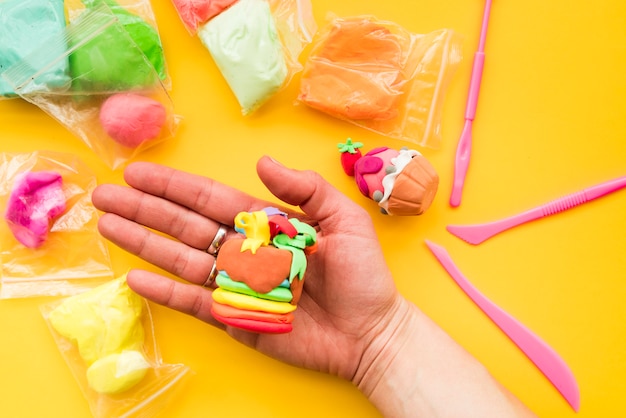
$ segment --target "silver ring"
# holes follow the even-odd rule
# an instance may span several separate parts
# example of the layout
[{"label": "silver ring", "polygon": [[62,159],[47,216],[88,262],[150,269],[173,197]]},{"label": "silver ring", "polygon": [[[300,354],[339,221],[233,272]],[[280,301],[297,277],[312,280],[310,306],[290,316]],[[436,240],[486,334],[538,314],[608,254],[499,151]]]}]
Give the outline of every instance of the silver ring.
[{"label": "silver ring", "polygon": [[215,236],[209,247],[205,251],[211,255],[216,256],[220,248],[223,243],[227,233],[227,227],[221,223]]},{"label": "silver ring", "polygon": [[215,260],[212,267],[212,268],[206,280],[202,286],[203,287],[210,287],[215,281],[218,274],[217,264]]}]

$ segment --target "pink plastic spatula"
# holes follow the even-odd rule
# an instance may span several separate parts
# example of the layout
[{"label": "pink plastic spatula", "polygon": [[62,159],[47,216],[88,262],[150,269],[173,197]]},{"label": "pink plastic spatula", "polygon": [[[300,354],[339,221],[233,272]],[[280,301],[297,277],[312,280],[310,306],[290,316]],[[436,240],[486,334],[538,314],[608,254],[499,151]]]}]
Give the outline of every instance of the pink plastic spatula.
[{"label": "pink plastic spatula", "polygon": [[456,207],[460,205],[465,179],[469,164],[472,144],[472,124],[475,117],[484,64],[485,56],[484,50],[485,46],[487,30],[491,7],[492,0],[486,0],[485,5],[478,49],[474,56],[473,66],[472,70],[468,95],[465,112],[465,123],[457,147],[452,190],[450,200],[450,205]]},{"label": "pink plastic spatula", "polygon": [[489,300],[467,280],[453,262],[447,251],[442,247],[426,240],[428,247],[444,268],[460,287],[493,322],[514,342],[550,381],[576,412],[580,406],[580,393],[575,377],[567,365],[557,353],[546,343],[516,319]]},{"label": "pink plastic spatula", "polygon": [[491,222],[473,225],[449,225],[446,227],[449,232],[471,244],[476,245],[503,231],[528,222],[559,213],[626,187],[626,175],[582,190],[578,192],[570,194],[524,212],[499,220]]}]

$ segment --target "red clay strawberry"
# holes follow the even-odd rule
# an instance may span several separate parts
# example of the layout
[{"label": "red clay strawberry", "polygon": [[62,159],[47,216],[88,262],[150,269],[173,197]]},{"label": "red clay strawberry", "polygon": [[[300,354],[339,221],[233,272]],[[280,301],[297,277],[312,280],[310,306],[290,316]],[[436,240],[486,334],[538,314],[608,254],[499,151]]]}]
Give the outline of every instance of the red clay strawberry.
[{"label": "red clay strawberry", "polygon": [[359,148],[363,147],[363,143],[357,142],[352,142],[352,138],[347,138],[346,143],[340,143],[337,145],[341,154],[341,161],[342,167],[345,173],[350,176],[354,176],[354,166],[357,160],[359,160],[362,156],[361,152]]}]

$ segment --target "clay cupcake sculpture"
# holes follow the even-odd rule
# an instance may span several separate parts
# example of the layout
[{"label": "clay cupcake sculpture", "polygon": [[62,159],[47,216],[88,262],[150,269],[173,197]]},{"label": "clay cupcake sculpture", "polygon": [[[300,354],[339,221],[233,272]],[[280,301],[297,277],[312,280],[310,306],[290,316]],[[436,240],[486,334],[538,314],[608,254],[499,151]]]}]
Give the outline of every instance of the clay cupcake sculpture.
[{"label": "clay cupcake sculpture", "polygon": [[339,143],[338,147],[341,154],[341,163],[345,173],[354,177],[360,192],[367,197],[377,202],[383,214],[403,216],[420,215],[428,209],[433,201],[437,191],[439,182],[438,174],[428,160],[420,152],[404,147],[399,150],[383,147],[376,148],[363,155],[359,149],[364,145],[359,142],[353,142],[349,137],[345,143]]},{"label": "clay cupcake sculpture", "polygon": [[212,313],[215,319],[227,325],[253,332],[264,333],[286,333],[292,331],[293,313],[301,296],[307,264],[307,255],[314,253],[316,249],[316,232],[313,227],[293,218],[288,218],[286,214],[274,208],[267,208],[260,211],[239,213],[235,219],[235,229],[246,237],[230,239],[223,244],[217,256],[216,265],[218,272],[216,280],[218,288],[213,291]]}]

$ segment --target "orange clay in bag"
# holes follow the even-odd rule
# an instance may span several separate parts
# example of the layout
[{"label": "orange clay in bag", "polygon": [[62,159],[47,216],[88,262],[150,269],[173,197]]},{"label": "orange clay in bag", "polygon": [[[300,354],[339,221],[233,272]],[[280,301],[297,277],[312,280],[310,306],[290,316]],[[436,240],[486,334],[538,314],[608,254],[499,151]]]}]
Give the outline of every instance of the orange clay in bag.
[{"label": "orange clay in bag", "polygon": [[407,48],[401,44],[407,40],[397,36],[383,26],[370,20],[352,20],[332,25],[325,39],[313,53],[314,57],[310,62],[303,75],[300,98],[310,106],[329,113],[335,113],[354,120],[371,119],[389,119],[397,115],[398,98],[402,94],[401,87],[407,81],[402,72],[403,50]]},{"label": "orange clay in bag", "polygon": [[423,35],[411,33],[393,22],[380,21],[370,15],[346,18],[336,18],[319,32],[303,71],[298,99],[311,107],[336,117],[387,136],[435,148],[439,146],[441,110],[447,85],[460,59],[460,41],[452,31],[444,29]]}]

